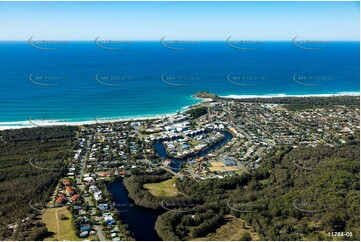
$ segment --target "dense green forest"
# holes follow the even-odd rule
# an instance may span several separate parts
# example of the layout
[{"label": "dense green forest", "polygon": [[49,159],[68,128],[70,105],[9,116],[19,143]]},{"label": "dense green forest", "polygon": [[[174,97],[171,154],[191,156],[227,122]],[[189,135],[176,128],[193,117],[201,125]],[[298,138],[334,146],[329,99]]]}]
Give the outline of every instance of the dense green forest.
[{"label": "dense green forest", "polygon": [[[0,132],[0,236],[0,240],[40,240],[47,231],[46,227],[37,216],[39,212],[49,198],[62,174],[66,171],[65,161],[72,155],[73,141],[78,128],[62,126],[58,127],[45,128],[41,127],[28,129],[8,130]],[[16,230],[11,226],[15,225]]]},{"label": "dense green forest", "polygon": [[206,114],[207,112],[207,107],[199,107],[191,109],[185,112],[188,114],[190,114],[190,116],[193,120],[194,119],[198,118]]},{"label": "dense green forest", "polygon": [[[348,240],[359,240],[359,205],[360,201],[359,192],[359,143],[335,147],[300,147],[296,148],[288,147],[278,151],[269,156],[258,170],[252,173],[223,179],[214,179],[198,182],[189,179],[185,179],[177,184],[178,189],[188,197],[203,202],[186,211],[178,212],[171,211],[166,212],[159,217],[156,224],[156,230],[163,240],[187,240],[204,236],[211,232],[224,223],[224,215],[231,215],[243,219],[253,230],[257,232],[262,240],[331,240],[335,239]],[[343,232],[351,232],[353,236],[329,237],[328,232]]]}]

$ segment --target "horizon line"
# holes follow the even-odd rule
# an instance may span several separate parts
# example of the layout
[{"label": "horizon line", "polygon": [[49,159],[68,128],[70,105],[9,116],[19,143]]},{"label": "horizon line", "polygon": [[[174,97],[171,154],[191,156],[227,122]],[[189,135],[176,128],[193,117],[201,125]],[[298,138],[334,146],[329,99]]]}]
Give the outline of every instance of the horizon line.
[{"label": "horizon line", "polygon": [[[335,39],[300,39],[296,41],[305,41],[336,42],[360,42],[360,39],[347,39],[343,40]],[[161,39],[123,39],[107,38],[109,39],[98,40],[101,41],[122,41],[143,42],[159,42],[163,40]],[[79,42],[95,42],[96,38],[92,39],[81,40],[73,39],[35,39],[32,41],[58,41]],[[201,40],[193,39],[169,39],[163,41],[181,41],[188,42],[192,41],[201,42],[226,42],[227,40],[228,39],[217,40],[205,39]],[[295,40],[293,39],[282,39],[278,40],[256,39],[238,39],[236,38],[232,41],[253,41],[274,42],[292,42]],[[31,38],[24,40],[25,39],[13,40],[15,39],[9,40],[0,40],[0,42],[29,42]]]}]

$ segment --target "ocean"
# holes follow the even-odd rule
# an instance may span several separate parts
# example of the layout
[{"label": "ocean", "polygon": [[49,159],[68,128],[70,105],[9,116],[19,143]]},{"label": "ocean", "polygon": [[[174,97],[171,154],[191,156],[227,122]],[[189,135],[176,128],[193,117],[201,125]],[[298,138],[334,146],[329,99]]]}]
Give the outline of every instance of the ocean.
[{"label": "ocean", "polygon": [[206,91],[223,96],[274,96],[303,95],[360,94],[360,51],[359,42],[339,42],[317,43],[311,48],[301,46],[291,42],[267,42],[252,43],[246,49],[244,43],[228,42],[204,42],[184,43],[151,41],[147,42],[82,42],[72,41],[61,43],[25,42],[0,42],[0,127],[13,127],[35,125],[42,122],[83,122],[108,119],[139,118],[158,116],[175,113],[199,101],[191,96],[200,91]]}]

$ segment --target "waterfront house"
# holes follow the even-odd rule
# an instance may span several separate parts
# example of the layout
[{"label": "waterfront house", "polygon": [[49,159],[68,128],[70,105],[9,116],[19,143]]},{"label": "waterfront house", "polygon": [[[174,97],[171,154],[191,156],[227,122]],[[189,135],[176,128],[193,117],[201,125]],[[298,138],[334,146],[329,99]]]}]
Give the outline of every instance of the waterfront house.
[{"label": "waterfront house", "polygon": [[94,178],[92,177],[85,177],[84,176],[83,181],[89,183],[93,183],[94,182]]},{"label": "waterfront house", "polygon": [[120,232],[119,228],[116,226],[111,230],[112,233],[116,233]]},{"label": "waterfront house", "polygon": [[102,191],[99,190],[95,192],[94,192],[93,196],[94,194],[94,199],[97,201],[101,199],[102,197]]},{"label": "waterfront house", "polygon": [[111,225],[115,224],[115,221],[111,213],[104,213],[103,216],[104,221],[107,225]]},{"label": "waterfront house", "polygon": [[108,204],[106,203],[102,203],[98,205],[98,208],[101,210],[108,210]]}]

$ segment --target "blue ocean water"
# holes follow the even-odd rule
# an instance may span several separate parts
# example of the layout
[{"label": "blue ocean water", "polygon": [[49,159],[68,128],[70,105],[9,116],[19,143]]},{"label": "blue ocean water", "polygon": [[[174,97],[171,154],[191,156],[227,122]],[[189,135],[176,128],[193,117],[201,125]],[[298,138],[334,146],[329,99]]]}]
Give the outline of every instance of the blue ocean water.
[{"label": "blue ocean water", "polygon": [[0,42],[0,125],[9,125],[9,122],[19,122],[14,125],[20,125],[21,121],[34,120],[58,120],[70,122],[109,118],[145,117],[173,113],[200,101],[190,97],[198,91],[207,91],[221,96],[234,95],[294,95],[335,94],[360,91],[360,55],[359,42],[331,42],[315,51],[298,48],[291,42],[266,42],[250,50],[232,48],[224,42],[199,42],[186,49],[169,49],[158,42],[133,42],[123,49],[113,50],[101,48],[93,42],[69,42],[54,50],[43,50],[35,48],[26,42]]}]

